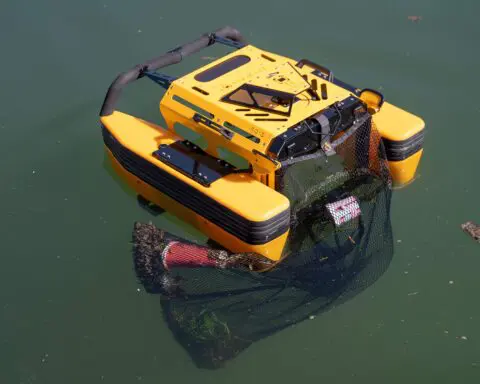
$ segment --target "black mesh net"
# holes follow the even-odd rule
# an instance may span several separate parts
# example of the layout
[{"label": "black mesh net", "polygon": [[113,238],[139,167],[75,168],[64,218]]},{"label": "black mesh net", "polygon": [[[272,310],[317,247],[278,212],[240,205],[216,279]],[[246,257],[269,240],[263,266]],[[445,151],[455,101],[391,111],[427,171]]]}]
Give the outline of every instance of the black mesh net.
[{"label": "black mesh net", "polygon": [[281,261],[276,263],[256,254],[233,254],[224,249],[194,244],[165,233],[151,224],[136,223],[133,235],[135,265],[137,274],[147,291],[160,294],[164,314],[169,327],[199,367],[214,368],[221,366],[256,341],[328,309],[356,295],[376,281],[387,268],[393,255],[393,246],[390,219],[391,182],[380,139],[370,117],[366,116],[333,140],[325,143],[323,151],[285,162],[277,176],[277,189],[288,197],[291,203],[291,227],[287,244]]}]

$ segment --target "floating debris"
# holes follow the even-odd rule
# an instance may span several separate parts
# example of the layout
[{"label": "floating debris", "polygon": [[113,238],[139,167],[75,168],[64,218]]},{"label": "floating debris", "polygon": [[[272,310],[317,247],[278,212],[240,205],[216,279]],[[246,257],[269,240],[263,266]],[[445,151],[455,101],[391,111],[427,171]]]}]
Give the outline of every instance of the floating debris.
[{"label": "floating debris", "polygon": [[466,233],[470,235],[473,239],[480,243],[480,225],[476,224],[471,221],[467,221],[461,225],[462,230]]},{"label": "floating debris", "polygon": [[408,20],[409,20],[413,22],[418,22],[422,20],[422,16],[412,15],[413,16],[408,16]]},{"label": "floating debris", "polygon": [[217,57],[207,56],[202,56],[201,59],[204,60],[209,60],[211,61],[217,59]]},{"label": "floating debris", "polygon": [[407,295],[409,296],[413,296],[418,294],[419,293],[417,290],[416,292],[412,292]]},{"label": "floating debris", "polygon": [[310,321],[311,320],[315,319],[315,317],[316,316],[312,315],[310,316],[309,317]]},{"label": "floating debris", "polygon": [[453,285],[454,283],[453,279],[452,281],[451,279],[449,282],[450,285]]}]

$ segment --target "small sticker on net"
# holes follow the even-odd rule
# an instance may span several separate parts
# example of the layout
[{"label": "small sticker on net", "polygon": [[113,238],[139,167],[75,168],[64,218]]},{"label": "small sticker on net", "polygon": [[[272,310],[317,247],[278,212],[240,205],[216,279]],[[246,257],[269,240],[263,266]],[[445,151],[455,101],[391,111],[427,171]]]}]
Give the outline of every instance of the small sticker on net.
[{"label": "small sticker on net", "polygon": [[328,156],[332,156],[336,154],[336,153],[331,144],[327,141],[322,144],[322,149],[325,153]]},{"label": "small sticker on net", "polygon": [[360,216],[361,214],[360,206],[357,199],[353,196],[351,196],[332,203],[327,204],[326,207],[328,211],[332,217],[336,226],[340,226]]}]

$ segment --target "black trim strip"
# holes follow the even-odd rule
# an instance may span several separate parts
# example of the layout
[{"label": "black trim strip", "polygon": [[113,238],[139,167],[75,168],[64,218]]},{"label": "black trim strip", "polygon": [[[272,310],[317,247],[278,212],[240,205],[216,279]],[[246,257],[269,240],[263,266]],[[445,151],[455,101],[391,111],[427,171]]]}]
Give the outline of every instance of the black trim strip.
[{"label": "black trim strip", "polygon": [[253,222],[237,214],[201,192],[195,188],[185,183],[121,145],[109,131],[102,124],[102,133],[104,142],[113,155],[126,170],[171,198],[248,244],[255,245],[265,244],[285,233],[290,228],[290,213],[289,209],[263,222]]},{"label": "black trim strip", "polygon": [[245,55],[237,55],[223,61],[218,64],[199,73],[195,75],[194,79],[200,82],[208,82],[216,79],[250,62],[251,58]]},{"label": "black trim strip", "polygon": [[387,158],[388,161],[400,161],[404,160],[413,155],[419,151],[423,148],[424,139],[425,135],[425,130],[423,129],[416,134],[407,139],[400,141],[395,141],[384,138],[382,138],[384,145]]}]

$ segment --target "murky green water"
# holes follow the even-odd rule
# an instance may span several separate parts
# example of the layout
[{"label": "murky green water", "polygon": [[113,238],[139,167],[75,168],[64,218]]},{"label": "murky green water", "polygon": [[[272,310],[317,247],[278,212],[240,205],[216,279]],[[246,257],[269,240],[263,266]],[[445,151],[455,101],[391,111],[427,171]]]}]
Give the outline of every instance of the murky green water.
[{"label": "murky green water", "polygon": [[[125,2],[103,1],[16,0],[0,2],[0,214],[0,257],[0,383],[7,383],[188,383],[303,383],[314,380],[342,383],[480,383],[480,308],[478,302],[480,259],[480,246],[460,231],[460,224],[467,220],[480,221],[480,177],[478,157],[480,102],[477,96],[480,28],[478,22],[480,3],[473,1],[320,1],[166,2],[146,0]],[[140,291],[133,272],[129,242],[133,222],[152,218],[137,206],[133,195],[119,186],[105,162],[97,114],[108,86],[117,73],[200,35],[228,24],[237,27],[257,46],[295,57],[308,57],[333,69],[339,77],[360,87],[380,88],[388,100],[423,117],[429,129],[418,180],[406,189],[395,192],[392,211],[396,243],[395,257],[389,269],[376,284],[351,301],[323,315],[253,345],[223,369],[216,371],[197,370],[163,323],[158,298]],[[148,83],[134,85],[124,94],[121,109],[158,121],[159,88]],[[167,214],[154,223],[178,234],[193,238],[198,234]],[[198,56],[168,71],[175,76],[203,63]],[[423,16],[418,24],[407,19],[411,15]]]}]

